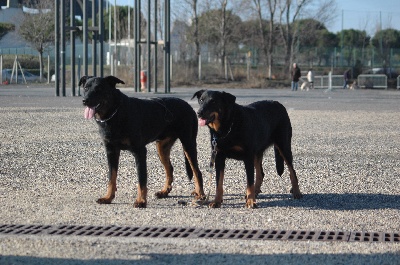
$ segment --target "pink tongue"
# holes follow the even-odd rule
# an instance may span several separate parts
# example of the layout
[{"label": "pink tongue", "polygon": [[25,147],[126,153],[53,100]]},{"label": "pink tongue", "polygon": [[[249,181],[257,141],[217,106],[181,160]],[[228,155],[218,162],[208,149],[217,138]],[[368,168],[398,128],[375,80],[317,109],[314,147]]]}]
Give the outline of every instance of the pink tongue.
[{"label": "pink tongue", "polygon": [[95,113],[95,112],[94,108],[92,108],[87,107],[85,108],[84,117],[87,119],[89,119],[93,118],[93,117]]},{"label": "pink tongue", "polygon": [[206,124],[206,120],[204,119],[199,118],[198,121],[199,126],[205,126]]}]

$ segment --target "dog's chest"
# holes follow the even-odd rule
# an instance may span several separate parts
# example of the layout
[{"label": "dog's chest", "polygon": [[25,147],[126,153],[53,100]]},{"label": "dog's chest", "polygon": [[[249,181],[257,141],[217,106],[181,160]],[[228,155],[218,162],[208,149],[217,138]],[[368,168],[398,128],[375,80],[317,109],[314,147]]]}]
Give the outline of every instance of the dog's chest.
[{"label": "dog's chest", "polygon": [[131,137],[128,137],[129,133],[122,129],[123,128],[119,128],[116,126],[109,126],[106,124],[102,124],[100,125],[99,126],[99,131],[102,139],[106,142],[118,147],[122,149],[128,149],[133,145]]},{"label": "dog's chest", "polygon": [[245,153],[245,148],[243,144],[239,142],[221,141],[218,143],[217,144],[217,152],[223,152],[228,157],[236,159],[241,159]]}]

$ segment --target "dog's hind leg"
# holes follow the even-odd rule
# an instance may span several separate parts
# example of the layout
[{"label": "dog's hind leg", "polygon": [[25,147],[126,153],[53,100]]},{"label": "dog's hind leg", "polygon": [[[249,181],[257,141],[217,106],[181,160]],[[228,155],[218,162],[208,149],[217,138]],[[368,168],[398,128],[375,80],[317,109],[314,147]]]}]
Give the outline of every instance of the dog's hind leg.
[{"label": "dog's hind leg", "polygon": [[277,172],[280,177],[283,174],[284,170],[284,160],[277,146],[274,146],[275,159],[276,167]]},{"label": "dog's hind leg", "polygon": [[120,153],[120,150],[116,149],[112,146],[106,145],[107,158],[108,162],[109,171],[108,176],[109,180],[108,184],[107,193],[104,197],[98,199],[96,203],[103,204],[110,204],[115,197],[115,193],[117,189],[116,183],[117,177],[118,166]]},{"label": "dog's hind leg", "polygon": [[261,190],[261,186],[263,182],[264,174],[262,167],[262,163],[263,153],[256,155],[254,159],[254,165],[256,173],[255,192],[256,197],[262,192]]},{"label": "dog's hind leg", "polygon": [[183,146],[184,150],[186,167],[187,173],[189,177],[189,179],[191,179],[190,175],[194,175],[194,179],[195,189],[192,193],[196,200],[204,200],[205,196],[203,188],[203,181],[202,174],[198,166],[196,144],[189,146],[185,145]]},{"label": "dog's hind leg", "polygon": [[[203,186],[203,181],[202,174],[198,166],[197,158],[196,152],[193,152],[185,151],[185,158],[187,162],[190,166],[191,171],[193,172],[194,178],[195,189],[192,193],[196,200],[204,200],[206,196],[205,197]],[[189,169],[186,170],[190,171]]]},{"label": "dog's hind leg", "polygon": [[163,189],[155,194],[157,198],[166,198],[172,189],[173,175],[173,167],[170,160],[170,152],[172,147],[176,140],[176,138],[171,138],[169,137],[161,140],[157,140],[156,145],[158,153],[160,160],[163,165],[165,169],[166,176],[166,180]]},{"label": "dog's hind leg", "polygon": [[287,165],[289,170],[292,187],[290,192],[291,192],[294,198],[294,199],[298,199],[302,198],[302,195],[299,188],[297,176],[295,171],[293,167],[293,160],[290,143],[283,144],[279,145],[280,144],[275,143],[275,148],[279,153],[284,160]]},{"label": "dog's hind leg", "polygon": [[204,193],[203,184],[203,177],[198,165],[197,150],[197,144],[196,140],[198,131],[198,122],[195,113],[193,113],[193,119],[192,123],[182,123],[186,125],[184,130],[181,130],[178,136],[179,140],[180,140],[183,147],[185,158],[185,163],[187,174],[190,181],[194,177],[195,190],[191,193],[195,198],[195,200],[204,200],[206,197]]}]

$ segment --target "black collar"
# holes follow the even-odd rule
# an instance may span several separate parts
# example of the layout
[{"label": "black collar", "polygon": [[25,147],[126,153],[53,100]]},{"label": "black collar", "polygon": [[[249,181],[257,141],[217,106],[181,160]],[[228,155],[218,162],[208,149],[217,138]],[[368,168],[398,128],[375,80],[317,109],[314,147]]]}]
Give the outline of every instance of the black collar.
[{"label": "black collar", "polygon": [[110,120],[115,116],[118,111],[120,106],[121,106],[122,102],[123,99],[121,97],[119,105],[117,106],[115,110],[108,118],[104,119],[97,119],[95,116],[95,119],[97,122],[104,123]]},{"label": "black collar", "polygon": [[217,140],[220,139],[225,139],[230,133],[232,129],[234,122],[232,122],[229,129],[227,133],[223,136],[218,137],[216,132],[213,133],[213,138]]},{"label": "black collar", "polygon": [[112,119],[118,111],[119,109],[119,107],[117,107],[115,111],[110,115],[111,116],[105,119],[97,119],[95,116],[95,120],[98,122],[104,123]]}]

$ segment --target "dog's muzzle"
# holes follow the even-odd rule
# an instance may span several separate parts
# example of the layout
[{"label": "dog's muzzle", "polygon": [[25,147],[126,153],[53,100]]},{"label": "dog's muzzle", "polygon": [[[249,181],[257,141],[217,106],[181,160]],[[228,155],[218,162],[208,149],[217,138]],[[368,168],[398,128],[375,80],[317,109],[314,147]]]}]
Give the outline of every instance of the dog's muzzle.
[{"label": "dog's muzzle", "polygon": [[[89,119],[93,118],[96,112],[96,110],[100,105],[100,103],[93,107],[90,107],[87,105],[86,106],[84,113],[84,117],[87,119]],[[83,103],[85,106],[85,102],[87,104],[87,101],[83,100]]]}]

